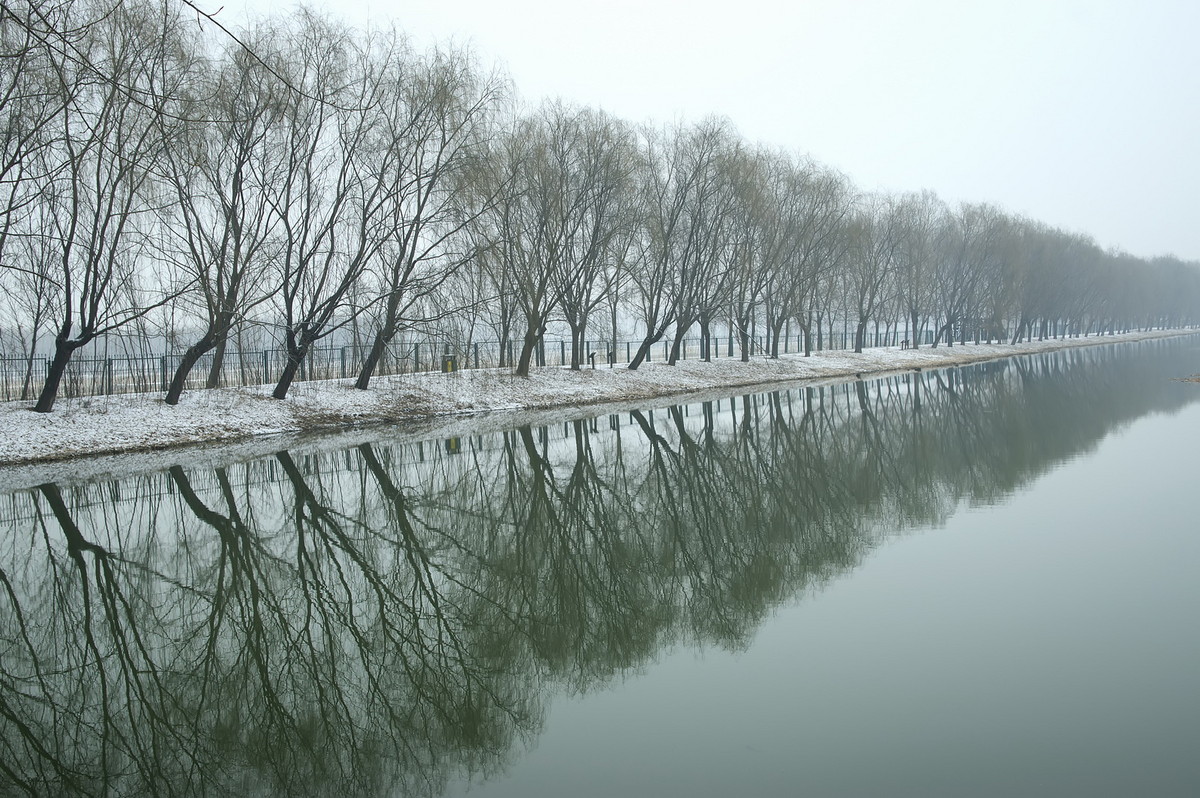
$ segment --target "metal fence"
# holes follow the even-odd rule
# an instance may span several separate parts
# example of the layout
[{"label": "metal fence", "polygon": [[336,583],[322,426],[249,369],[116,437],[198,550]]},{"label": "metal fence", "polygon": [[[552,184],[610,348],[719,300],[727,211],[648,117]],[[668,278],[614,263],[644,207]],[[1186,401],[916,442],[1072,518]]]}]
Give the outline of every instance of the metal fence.
[{"label": "metal fence", "polygon": [[[60,399],[133,393],[165,393],[182,359],[183,351],[140,356],[76,357],[70,361],[60,387]],[[431,340],[397,342],[386,349],[374,373],[381,376],[443,370],[449,358],[457,369],[495,368],[515,364],[520,352],[519,341],[484,341],[465,344]],[[249,350],[227,349],[215,377],[217,387],[275,384],[286,362],[286,351],[276,348]],[[369,350],[364,346],[345,345],[312,348],[297,374],[296,381],[356,378]],[[50,357],[0,356],[0,399],[7,401],[36,398],[48,373]],[[605,338],[584,341],[584,367],[629,363],[641,343],[640,339],[611,342]],[[571,359],[571,342],[564,340],[544,341],[535,353],[535,366],[567,366]],[[213,354],[203,356],[191,370],[185,387],[189,390],[204,389],[213,369]],[[712,358],[741,357],[737,339],[729,335],[710,338]],[[839,350],[852,347],[853,335],[845,331],[824,331],[816,349]],[[869,335],[869,346],[899,345],[902,333],[894,330]],[[695,337],[682,341],[680,359],[701,358],[701,338]],[[799,334],[780,337],[780,353],[803,351],[803,337]],[[662,341],[652,346],[649,361],[669,358],[671,341]],[[751,339],[752,352],[765,355],[768,342],[761,335]]]}]

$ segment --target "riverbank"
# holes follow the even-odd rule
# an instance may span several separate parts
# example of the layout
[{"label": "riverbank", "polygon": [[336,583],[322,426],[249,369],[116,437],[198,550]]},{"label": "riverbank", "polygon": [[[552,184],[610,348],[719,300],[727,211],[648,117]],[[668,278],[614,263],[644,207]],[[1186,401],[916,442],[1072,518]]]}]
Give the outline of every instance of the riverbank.
[{"label": "riverbank", "polygon": [[[836,381],[895,371],[946,367],[1059,349],[1200,334],[1189,330],[1027,342],[1016,345],[960,345],[918,349],[876,348],[860,354],[838,351],[750,360],[682,361],[673,367],[654,361],[633,372],[620,366],[575,372],[559,367],[538,369],[528,378],[514,377],[509,369],[470,370],[447,374],[433,372],[375,379],[369,391],[356,390],[349,379],[295,384],[286,401],[270,399],[270,386],[190,391],[177,406],[167,406],[158,394],[137,394],[62,400],[52,414],[32,413],[29,402],[0,403],[0,466],[64,461],[87,456],[153,451],[195,444],[229,443],[273,436],[383,424],[417,424],[441,418],[641,401],[714,390],[731,392],[752,386],[807,381]],[[0,470],[0,487],[7,481]]]}]

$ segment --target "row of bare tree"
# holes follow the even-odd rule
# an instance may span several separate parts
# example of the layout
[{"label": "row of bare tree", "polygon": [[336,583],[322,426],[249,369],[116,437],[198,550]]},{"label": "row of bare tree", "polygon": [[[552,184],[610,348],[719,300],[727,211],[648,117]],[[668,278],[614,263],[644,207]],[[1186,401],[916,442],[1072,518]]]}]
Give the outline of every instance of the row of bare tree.
[{"label": "row of bare tree", "polygon": [[287,351],[273,396],[283,399],[314,344],[349,331],[365,344],[355,384],[365,390],[389,345],[406,330],[521,341],[515,372],[527,376],[549,328],[569,332],[573,368],[583,364],[589,329],[612,341],[632,330],[642,342],[629,367],[637,369],[656,342],[669,339],[672,364],[685,336],[698,329],[705,358],[718,329],[739,340],[744,359],[759,328],[773,357],[795,324],[808,350],[834,322],[853,325],[860,351],[871,323],[920,339],[1012,338],[1196,323],[1200,305],[1200,268],[1170,257],[1149,261],[1101,250],[1092,240],[979,204],[947,205],[932,194],[865,194],[833,169],[786,152],[747,143],[723,120],[642,128],[595,109],[555,102],[524,110],[502,76],[483,70],[465,50],[443,47],[417,52],[399,31],[363,33],[307,10],[255,24],[233,36],[181,5],[143,0],[21,0],[0,6],[0,337],[32,362],[36,346],[50,342],[53,353],[35,410],[50,412],[71,356],[106,335],[125,332],[184,348],[165,399],[176,403],[192,370],[207,356],[214,387],[232,335],[252,327]]}]

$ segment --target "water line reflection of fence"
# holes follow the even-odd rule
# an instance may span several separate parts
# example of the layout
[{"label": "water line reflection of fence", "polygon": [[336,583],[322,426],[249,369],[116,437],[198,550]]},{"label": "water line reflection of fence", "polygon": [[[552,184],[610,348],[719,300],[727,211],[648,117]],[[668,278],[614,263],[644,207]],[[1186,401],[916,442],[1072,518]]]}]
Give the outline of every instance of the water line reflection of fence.
[{"label": "water line reflection of fence", "polygon": [[[156,354],[73,358],[68,366],[58,395],[63,398],[165,392],[183,356],[182,350]],[[378,377],[440,370],[444,357],[453,356],[459,369],[483,369],[514,365],[521,350],[518,341],[453,343],[431,339],[396,343],[386,349],[374,373]],[[274,384],[288,358],[282,348],[227,350],[217,374],[216,387],[226,387]],[[301,367],[296,381],[355,379],[369,350],[366,346],[345,345],[312,348]],[[30,357],[0,355],[0,402],[35,398],[49,370],[50,358],[44,355]],[[595,367],[628,363],[637,352],[641,340],[610,341],[604,338],[584,341],[583,365],[590,368],[589,355],[593,353]],[[535,366],[566,366],[571,364],[571,342],[567,340],[544,341],[535,353]],[[199,359],[187,378],[186,391],[206,388],[213,363],[212,352]],[[852,332],[824,332],[819,343],[813,340],[813,351],[845,350],[853,347]],[[737,339],[724,334],[709,339],[713,358],[741,357]],[[898,346],[905,331],[893,329],[868,335],[868,346]],[[680,351],[681,360],[702,358],[700,337],[684,338]],[[803,336],[796,334],[780,338],[780,354],[803,351]],[[652,362],[670,357],[671,340],[663,340],[652,346],[648,360]],[[768,354],[769,340],[758,335],[750,340],[753,355]]]}]

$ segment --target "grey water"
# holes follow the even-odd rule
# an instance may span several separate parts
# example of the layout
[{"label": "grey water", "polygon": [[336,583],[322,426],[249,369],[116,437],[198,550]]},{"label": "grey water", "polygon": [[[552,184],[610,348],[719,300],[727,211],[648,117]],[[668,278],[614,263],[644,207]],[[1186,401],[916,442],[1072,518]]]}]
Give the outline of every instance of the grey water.
[{"label": "grey water", "polygon": [[111,796],[778,796],[1192,796],[1200,782],[1200,526],[1196,521],[1200,385],[1174,379],[1200,371],[1200,343],[1195,338],[1059,352],[954,369],[760,393],[415,443],[387,433],[348,449],[314,443],[257,460],[190,466],[87,482],[0,490],[0,795]]}]

